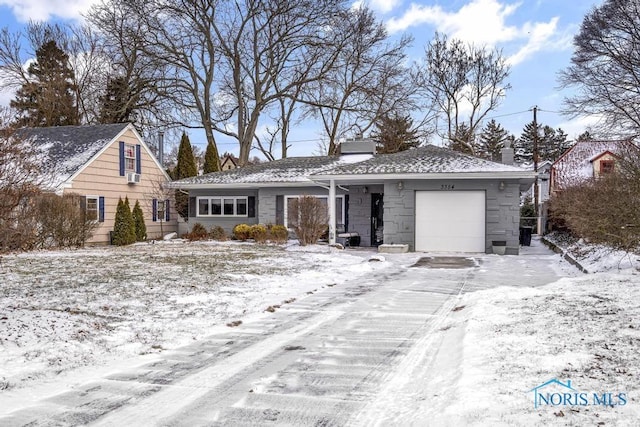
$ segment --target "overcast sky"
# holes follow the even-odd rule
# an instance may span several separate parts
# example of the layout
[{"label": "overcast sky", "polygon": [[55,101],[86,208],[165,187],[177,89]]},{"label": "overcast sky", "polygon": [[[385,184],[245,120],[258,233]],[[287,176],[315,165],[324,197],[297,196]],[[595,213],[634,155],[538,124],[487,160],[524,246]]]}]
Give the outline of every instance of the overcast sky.
[{"label": "overcast sky", "polygon": [[[506,99],[492,116],[510,131],[519,136],[524,125],[532,120],[531,108],[536,104],[540,109],[539,122],[555,127],[561,127],[573,138],[583,131],[590,118],[571,120],[559,114],[563,93],[558,88],[557,73],[568,65],[572,50],[572,38],[578,30],[583,17],[594,6],[600,4],[601,0],[425,0],[416,1],[390,0],[371,0],[366,2],[376,11],[391,35],[410,33],[415,39],[410,52],[411,59],[419,59],[424,53],[424,46],[432,38],[435,31],[478,44],[501,48],[512,66],[509,82],[512,86]],[[78,20],[95,0],[0,0],[0,26],[18,27],[30,19],[39,20]],[[300,129],[298,134],[294,133],[293,138],[312,139],[320,135],[311,129]],[[308,146],[305,153],[304,144],[299,144],[300,154],[307,154],[315,147]],[[7,102],[6,95],[0,102]],[[221,147],[222,151],[233,147]]]}]

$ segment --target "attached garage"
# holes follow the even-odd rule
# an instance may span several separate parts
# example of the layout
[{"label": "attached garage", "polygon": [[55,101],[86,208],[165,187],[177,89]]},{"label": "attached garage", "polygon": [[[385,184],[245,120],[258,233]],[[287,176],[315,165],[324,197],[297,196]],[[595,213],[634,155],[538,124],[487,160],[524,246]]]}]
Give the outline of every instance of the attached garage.
[{"label": "attached garage", "polygon": [[485,216],[486,208],[485,191],[415,191],[415,250],[429,252],[485,252],[486,240],[486,221]]}]

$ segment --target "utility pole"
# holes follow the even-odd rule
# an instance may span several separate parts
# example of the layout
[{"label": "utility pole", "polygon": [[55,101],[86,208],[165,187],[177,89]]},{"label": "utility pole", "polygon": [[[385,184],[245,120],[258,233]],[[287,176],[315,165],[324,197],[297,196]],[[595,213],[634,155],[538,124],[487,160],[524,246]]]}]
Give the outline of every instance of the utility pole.
[{"label": "utility pole", "polygon": [[539,203],[538,175],[538,164],[539,160],[538,145],[538,139],[539,137],[538,132],[537,115],[537,111],[538,107],[534,105],[533,110],[533,125],[534,129],[533,142],[533,157],[535,178],[534,183],[534,210],[536,219],[537,229],[537,233],[541,234],[540,226],[541,222],[540,220]]}]

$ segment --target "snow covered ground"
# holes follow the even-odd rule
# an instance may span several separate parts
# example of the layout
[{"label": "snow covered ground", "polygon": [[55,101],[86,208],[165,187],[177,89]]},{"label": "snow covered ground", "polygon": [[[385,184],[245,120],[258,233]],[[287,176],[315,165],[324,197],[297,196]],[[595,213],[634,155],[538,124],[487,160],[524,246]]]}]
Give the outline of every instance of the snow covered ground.
[{"label": "snow covered ground", "polygon": [[[585,276],[543,248],[537,239],[531,248],[524,248],[521,257],[481,255],[470,269],[433,271],[410,268],[422,254],[389,255],[380,262],[368,262],[372,252],[331,250],[324,245],[307,248],[230,243],[177,243],[3,256],[0,260],[0,389],[0,417],[28,404],[24,400],[50,395],[54,384],[66,383],[82,395],[82,372],[95,372],[120,363],[124,370],[160,359],[178,346],[203,341],[214,333],[224,342],[235,331],[256,343],[218,363],[232,370],[261,357],[257,349],[279,349],[275,372],[256,381],[247,379],[226,397],[240,416],[266,402],[318,402],[334,402],[341,396],[351,396],[343,408],[355,408],[347,424],[462,426],[593,425],[637,426],[640,418],[640,283],[636,259],[618,269],[620,254],[602,249],[584,251],[588,271],[605,270]],[[391,366],[381,365],[376,359],[402,337],[401,331],[412,337],[393,355]],[[533,388],[555,379],[545,390],[557,404],[536,404]],[[310,335],[316,327],[322,333],[306,336],[306,343],[280,348],[293,338],[288,331]],[[352,396],[348,379],[366,375],[365,387]],[[370,335],[378,344],[380,353],[363,354]],[[277,426],[278,411],[274,408],[263,411]],[[202,410],[215,398],[202,390],[205,405],[190,408]],[[325,328],[313,318],[304,324],[310,312],[327,323]],[[214,378],[223,374],[213,366],[206,370]],[[277,317],[263,317],[270,306]],[[370,361],[377,375],[367,374]],[[430,301],[432,312],[420,311]],[[344,378],[326,376],[341,371]],[[276,326],[274,334],[259,338]],[[231,322],[245,320],[236,329]],[[357,363],[342,367],[338,361]],[[613,405],[593,404],[605,400]],[[238,392],[242,400],[233,400]]]},{"label": "snow covered ground", "polygon": [[[415,410],[429,425],[490,425],[494,426],[569,425],[574,426],[597,425],[638,426],[640,422],[640,280],[637,257],[602,247],[574,242],[566,247],[589,271],[603,271],[598,273],[562,279],[547,286],[529,289],[504,287],[466,294],[459,303],[465,308],[451,315],[450,322],[439,331],[440,338],[456,350],[457,360],[451,360],[451,350],[436,363],[437,369],[425,379],[424,387],[433,390],[428,402]],[[572,391],[558,384],[538,390],[552,402],[534,407],[535,387],[554,379],[566,385],[571,380]],[[611,405],[602,405],[604,394],[609,394]],[[568,400],[560,400],[568,392]]]},{"label": "snow covered ground", "polygon": [[566,233],[558,232],[554,232],[545,235],[545,239],[556,245],[572,258],[579,262],[582,267],[589,273],[615,271],[640,268],[640,256],[620,250],[616,250],[606,246],[588,243],[581,239],[576,238]]},{"label": "snow covered ground", "polygon": [[[332,254],[326,245],[303,248],[294,245],[287,247],[235,243],[193,243],[180,241],[138,245],[122,248],[110,247],[68,251],[45,251],[0,257],[0,397],[4,391],[60,380],[61,374],[76,368],[97,366],[139,355],[157,353],[192,342],[208,335],[218,326],[241,320],[246,316],[272,309],[324,287],[342,283],[373,271],[372,265],[355,252]],[[10,408],[0,406],[0,412]]]}]

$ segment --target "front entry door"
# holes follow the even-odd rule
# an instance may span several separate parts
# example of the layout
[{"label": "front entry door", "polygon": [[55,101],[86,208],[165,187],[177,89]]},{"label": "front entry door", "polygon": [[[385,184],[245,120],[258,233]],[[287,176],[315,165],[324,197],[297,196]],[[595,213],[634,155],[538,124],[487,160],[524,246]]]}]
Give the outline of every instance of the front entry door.
[{"label": "front entry door", "polygon": [[379,193],[371,193],[372,200],[371,211],[371,245],[375,247],[380,246],[383,242],[383,194]]}]

